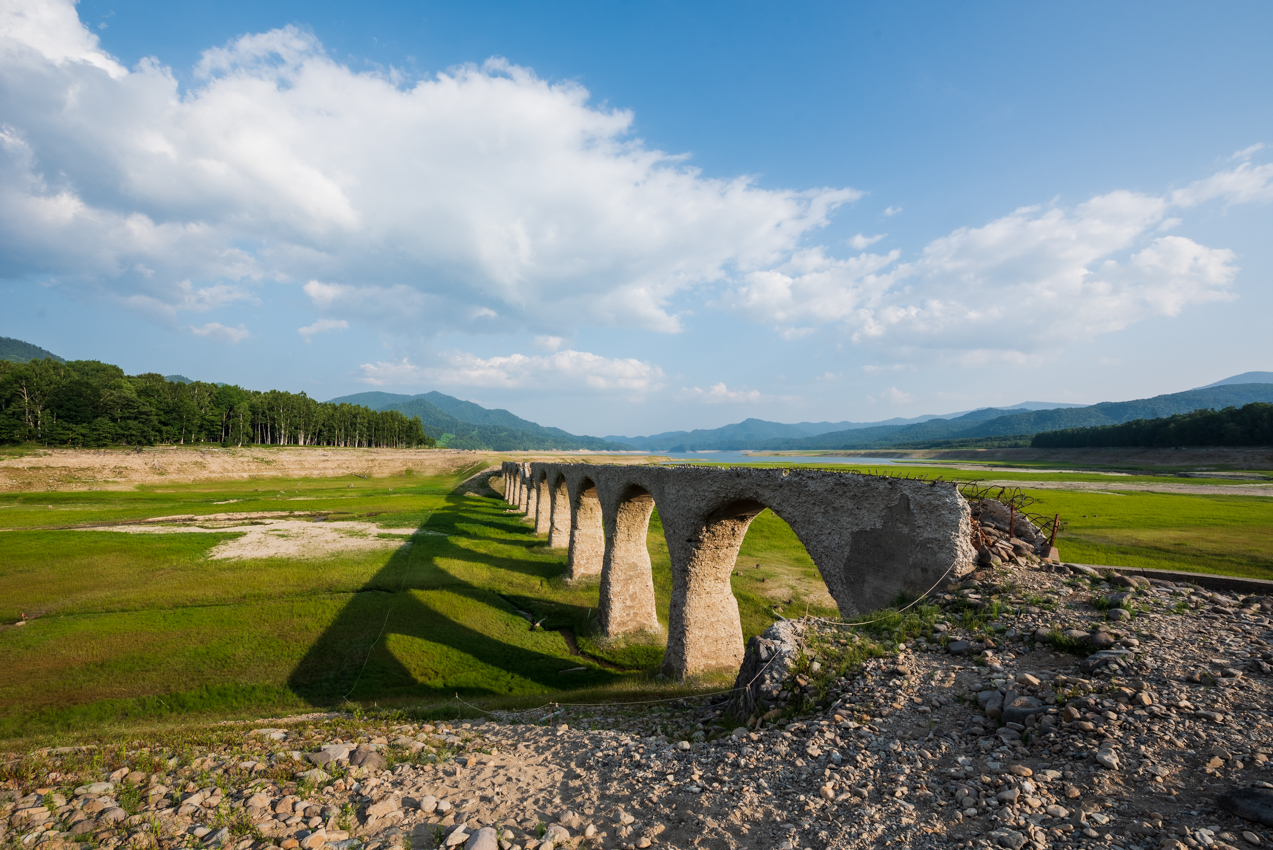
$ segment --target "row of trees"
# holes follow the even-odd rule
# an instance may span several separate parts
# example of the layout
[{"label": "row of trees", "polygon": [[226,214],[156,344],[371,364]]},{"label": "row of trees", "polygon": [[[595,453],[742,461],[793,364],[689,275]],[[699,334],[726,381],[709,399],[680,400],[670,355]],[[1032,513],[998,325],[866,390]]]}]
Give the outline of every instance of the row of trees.
[{"label": "row of trees", "polygon": [[1151,420],[1137,420],[1117,425],[1063,430],[1041,433],[1034,436],[1030,445],[1036,448],[1107,447],[1240,446],[1273,445],[1273,403],[1249,403],[1240,408],[1230,407],[1220,410],[1202,410]]},{"label": "row of trees", "polygon": [[112,445],[198,444],[202,443],[405,448],[435,445],[435,441],[425,434],[419,417],[408,418],[398,411],[375,411],[361,405],[321,403],[304,395],[279,391],[257,392],[230,385],[169,381],[157,374],[126,376],[119,367],[94,361],[59,362],[45,359],[21,363],[0,360],[0,444],[35,443],[48,446],[98,447]]}]

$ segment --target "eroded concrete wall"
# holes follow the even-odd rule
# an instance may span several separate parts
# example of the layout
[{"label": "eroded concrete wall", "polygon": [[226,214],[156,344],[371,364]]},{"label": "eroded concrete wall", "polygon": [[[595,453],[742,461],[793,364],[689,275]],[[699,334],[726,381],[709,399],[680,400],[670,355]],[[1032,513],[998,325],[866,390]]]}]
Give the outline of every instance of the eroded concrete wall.
[{"label": "eroded concrete wall", "polygon": [[656,506],[662,521],[672,566],[673,583],[664,669],[669,675],[684,676],[719,668],[737,668],[743,653],[741,627],[729,580],[747,526],[766,507],[786,521],[803,543],[845,618],[890,605],[901,592],[915,597],[931,589],[942,577],[966,573],[972,566],[969,511],[953,484],[886,478],[820,470],[578,464],[532,464],[549,481],[559,476],[566,482],[571,512],[569,575],[571,579],[602,573],[601,623],[609,635],[657,627],[646,592],[649,561],[643,542],[650,510]]}]

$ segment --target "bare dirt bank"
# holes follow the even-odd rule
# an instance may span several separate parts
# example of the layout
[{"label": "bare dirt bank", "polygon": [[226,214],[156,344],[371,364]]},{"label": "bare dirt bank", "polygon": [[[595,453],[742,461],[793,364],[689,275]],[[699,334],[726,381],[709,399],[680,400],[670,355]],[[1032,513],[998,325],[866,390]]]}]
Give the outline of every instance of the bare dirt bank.
[{"label": "bare dirt bank", "polygon": [[[450,474],[483,461],[496,465],[502,460],[562,459],[563,453],[502,453],[439,449],[406,449],[263,447],[224,448],[216,447],[148,447],[140,451],[132,449],[46,449],[0,458],[0,491],[46,491],[126,489],[142,484],[189,483],[205,481],[289,477],[336,477],[346,475],[377,477],[402,474],[407,469],[422,475]],[[609,458],[610,462],[639,462],[646,459],[625,456]]]}]

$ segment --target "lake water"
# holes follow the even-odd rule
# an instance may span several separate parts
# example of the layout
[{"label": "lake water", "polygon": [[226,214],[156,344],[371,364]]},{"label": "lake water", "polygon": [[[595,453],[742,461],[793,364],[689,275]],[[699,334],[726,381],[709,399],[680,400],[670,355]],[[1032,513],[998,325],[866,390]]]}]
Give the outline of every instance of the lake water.
[{"label": "lake water", "polygon": [[656,453],[668,457],[670,463],[723,463],[738,464],[761,463],[780,463],[793,466],[797,465],[858,464],[877,465],[896,464],[900,459],[871,457],[811,456],[791,456],[750,454],[739,451],[722,451],[708,452],[664,452]]}]

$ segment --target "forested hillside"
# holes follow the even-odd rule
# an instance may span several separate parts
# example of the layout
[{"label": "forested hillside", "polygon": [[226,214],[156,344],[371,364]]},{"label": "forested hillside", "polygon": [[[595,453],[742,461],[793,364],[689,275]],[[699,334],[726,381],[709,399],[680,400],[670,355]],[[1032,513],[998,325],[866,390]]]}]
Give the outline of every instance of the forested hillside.
[{"label": "forested hillside", "polygon": [[1273,446],[1273,403],[1252,403],[1239,408],[1230,407],[1218,411],[1206,410],[1149,420],[1138,420],[1118,425],[1091,428],[1069,429],[1038,434],[1032,439],[1031,446],[1038,448],[1102,447],[1243,446]]},{"label": "forested hillside", "polygon": [[0,359],[0,444],[35,443],[48,446],[98,447],[112,445],[194,444],[215,443],[226,445],[258,444],[404,448],[435,445],[418,420],[396,411],[374,411],[364,406],[318,402],[304,395],[279,391],[257,392],[230,385],[170,381],[157,374],[127,376],[119,367],[94,361],[58,362],[48,358],[19,363]]},{"label": "forested hillside", "polygon": [[380,410],[396,410],[408,416],[419,416],[426,431],[437,436],[446,447],[503,451],[524,450],[532,451],[555,450],[624,450],[631,446],[595,437],[574,435],[558,428],[546,427],[519,417],[504,409],[490,409],[436,391],[412,396],[373,391],[334,399],[333,402],[357,402]]},{"label": "forested hillside", "polygon": [[4,337],[0,337],[0,360],[22,363],[40,359],[51,359],[57,362],[66,362],[65,360],[38,346],[16,339]]}]

